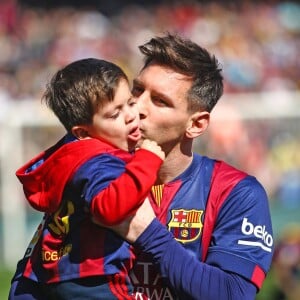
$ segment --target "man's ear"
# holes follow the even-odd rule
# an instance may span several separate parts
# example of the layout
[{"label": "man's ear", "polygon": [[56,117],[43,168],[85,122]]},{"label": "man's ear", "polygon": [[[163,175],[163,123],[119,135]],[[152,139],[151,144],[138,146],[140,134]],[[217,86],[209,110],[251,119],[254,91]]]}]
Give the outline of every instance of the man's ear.
[{"label": "man's ear", "polygon": [[205,132],[208,127],[210,119],[210,113],[206,111],[201,111],[203,112],[196,112],[191,115],[186,131],[186,136],[189,138],[195,138],[199,136]]},{"label": "man's ear", "polygon": [[84,139],[89,138],[89,136],[87,128],[84,126],[73,126],[71,130],[72,134],[76,137],[81,140]]}]

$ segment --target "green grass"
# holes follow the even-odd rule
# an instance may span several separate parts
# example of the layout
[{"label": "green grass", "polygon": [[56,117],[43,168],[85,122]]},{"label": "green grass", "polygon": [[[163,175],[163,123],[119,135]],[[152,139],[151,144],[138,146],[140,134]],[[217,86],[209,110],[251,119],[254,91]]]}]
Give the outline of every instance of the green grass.
[{"label": "green grass", "polygon": [[5,269],[0,268],[0,283],[1,281],[0,288],[0,299],[4,299],[2,300],[8,299],[8,295],[10,287],[10,281],[13,275],[13,271]]},{"label": "green grass", "polygon": [[280,299],[278,295],[279,295],[279,289],[275,282],[274,273],[274,271],[271,267],[271,269],[267,276],[265,280],[262,288],[256,297],[256,300],[269,300]]}]

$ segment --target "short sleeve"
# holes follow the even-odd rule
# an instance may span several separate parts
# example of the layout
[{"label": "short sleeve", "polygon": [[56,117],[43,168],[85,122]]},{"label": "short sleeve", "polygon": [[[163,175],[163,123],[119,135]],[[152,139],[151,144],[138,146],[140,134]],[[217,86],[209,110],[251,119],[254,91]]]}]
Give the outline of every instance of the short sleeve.
[{"label": "short sleeve", "polygon": [[252,176],[248,176],[235,186],[222,206],[218,215],[216,225],[212,236],[212,240],[208,252],[206,263],[217,266],[224,270],[236,273],[252,281],[256,286],[260,287],[271,264],[274,244],[268,197],[262,185]]}]

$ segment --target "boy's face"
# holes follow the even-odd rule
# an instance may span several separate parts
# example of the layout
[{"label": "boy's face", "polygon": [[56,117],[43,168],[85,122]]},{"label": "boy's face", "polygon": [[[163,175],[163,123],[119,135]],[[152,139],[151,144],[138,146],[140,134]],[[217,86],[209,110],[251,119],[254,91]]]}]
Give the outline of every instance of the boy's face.
[{"label": "boy's face", "polygon": [[132,96],[128,82],[124,79],[121,79],[117,88],[113,102],[108,102],[99,107],[98,111],[93,115],[93,123],[87,127],[89,137],[102,139],[121,149],[128,151],[133,151],[141,135],[139,128],[139,115],[135,99]]}]

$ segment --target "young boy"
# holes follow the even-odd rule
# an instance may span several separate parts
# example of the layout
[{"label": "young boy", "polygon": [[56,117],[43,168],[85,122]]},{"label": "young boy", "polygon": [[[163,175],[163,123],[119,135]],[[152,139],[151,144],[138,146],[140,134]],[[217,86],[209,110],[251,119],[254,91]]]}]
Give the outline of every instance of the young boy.
[{"label": "young boy", "polygon": [[70,64],[56,73],[47,87],[44,97],[45,102],[53,111],[68,132],[56,145],[43,152],[19,169],[16,174],[23,185],[24,193],[31,206],[45,213],[44,217],[27,249],[23,259],[19,261],[16,273],[13,279],[9,299],[133,299],[132,290],[128,276],[128,271],[132,266],[134,257],[128,244],[111,231],[95,224],[113,225],[132,215],[143,202],[156,178],[156,174],[164,158],[164,154],[161,149],[154,141],[146,140],[134,151],[141,136],[139,128],[139,117],[135,100],[131,95],[127,77],[119,67],[106,61],[91,58],[77,61]]}]

